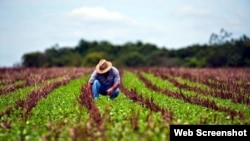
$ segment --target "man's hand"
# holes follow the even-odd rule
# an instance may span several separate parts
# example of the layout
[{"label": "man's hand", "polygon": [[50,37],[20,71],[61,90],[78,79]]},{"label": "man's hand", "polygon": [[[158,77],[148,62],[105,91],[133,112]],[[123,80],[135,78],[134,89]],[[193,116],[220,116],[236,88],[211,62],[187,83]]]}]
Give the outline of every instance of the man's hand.
[{"label": "man's hand", "polygon": [[108,95],[111,95],[113,91],[113,87],[112,87],[108,89],[107,92]]},{"label": "man's hand", "polygon": [[107,90],[107,94],[110,95],[111,95],[114,90],[120,86],[120,84],[119,83],[115,83],[112,87]]}]

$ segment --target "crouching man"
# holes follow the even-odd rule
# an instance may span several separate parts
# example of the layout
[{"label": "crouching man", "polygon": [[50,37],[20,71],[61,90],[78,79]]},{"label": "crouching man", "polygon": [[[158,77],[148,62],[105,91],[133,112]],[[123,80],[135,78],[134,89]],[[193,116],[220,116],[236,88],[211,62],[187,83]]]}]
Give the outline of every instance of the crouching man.
[{"label": "crouching man", "polygon": [[92,95],[94,99],[98,99],[99,98],[99,94],[109,96],[110,99],[112,100],[117,97],[120,91],[119,87],[120,85],[120,76],[119,72],[117,68],[113,66],[111,62],[104,59],[101,59],[98,64],[97,64],[95,69],[92,73],[90,78],[88,82],[88,89]]}]

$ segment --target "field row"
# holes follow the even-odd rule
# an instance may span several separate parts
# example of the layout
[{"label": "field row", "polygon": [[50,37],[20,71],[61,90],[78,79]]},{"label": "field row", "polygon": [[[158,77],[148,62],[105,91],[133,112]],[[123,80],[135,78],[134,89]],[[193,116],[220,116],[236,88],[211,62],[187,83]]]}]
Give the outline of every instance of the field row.
[{"label": "field row", "polygon": [[[99,139],[104,140],[169,140],[169,124],[250,124],[250,110],[248,101],[249,97],[248,93],[248,87],[242,86],[238,76],[236,78],[237,83],[233,84],[234,88],[231,88],[231,84],[226,79],[217,79],[211,77],[209,83],[204,83],[200,80],[195,80],[193,75],[178,75],[169,70],[145,69],[123,69],[120,71],[122,79],[121,92],[117,99],[110,101],[107,97],[102,96],[97,101],[93,101],[92,96],[85,91],[85,84],[87,83],[91,69],[72,70],[68,69],[65,73],[61,73],[57,70],[57,75],[52,74],[56,72],[51,71],[50,77],[45,77],[35,83],[31,83],[27,84],[23,87],[14,87],[27,82],[28,78],[19,75],[19,79],[5,75],[1,75],[1,91],[7,91],[0,96],[0,126],[0,138],[8,140],[91,140]],[[226,86],[220,92],[218,87],[214,87],[222,83]],[[14,86],[13,91],[8,88],[12,83],[18,81]],[[249,84],[249,79],[243,78],[244,83]],[[229,95],[225,97],[219,95],[225,93]],[[239,94],[235,88],[241,89]],[[242,99],[236,98],[241,94]],[[39,76],[40,72],[33,76]],[[185,72],[185,74],[193,74],[191,73]]]}]

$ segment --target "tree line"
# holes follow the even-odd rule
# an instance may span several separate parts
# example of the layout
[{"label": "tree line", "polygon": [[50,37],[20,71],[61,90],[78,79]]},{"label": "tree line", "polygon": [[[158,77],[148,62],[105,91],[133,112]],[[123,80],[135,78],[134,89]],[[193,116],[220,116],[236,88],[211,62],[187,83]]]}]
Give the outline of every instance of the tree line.
[{"label": "tree line", "polygon": [[55,45],[47,49],[43,52],[33,52],[27,53],[22,56],[22,63],[21,63],[23,67],[63,67],[78,66],[76,67],[84,66],[88,67],[95,66],[100,58],[105,58],[113,62],[113,64],[119,67],[155,67],[159,66],[172,67],[250,67],[250,38],[245,35],[241,36],[239,39],[223,40],[222,39],[218,40],[220,36],[215,36],[215,34],[212,34],[209,44],[202,45],[198,44],[191,45],[184,48],[178,49],[168,49],[165,47],[159,47],[153,44],[149,43],[145,43],[138,41],[134,43],[128,42],[122,45],[114,45],[107,41],[89,41],[82,39],[79,42],[75,47],[60,47],[59,45]]}]

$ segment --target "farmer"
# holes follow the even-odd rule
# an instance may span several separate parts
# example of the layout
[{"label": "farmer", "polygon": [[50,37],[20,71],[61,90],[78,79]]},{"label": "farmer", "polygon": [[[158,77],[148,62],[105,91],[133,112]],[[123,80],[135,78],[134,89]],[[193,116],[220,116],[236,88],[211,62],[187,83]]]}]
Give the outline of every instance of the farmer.
[{"label": "farmer", "polygon": [[98,99],[99,98],[99,94],[104,95],[108,95],[111,100],[117,97],[119,93],[120,79],[120,77],[118,69],[116,67],[112,66],[112,63],[104,59],[101,59],[98,64],[97,64],[95,69],[92,73],[90,78],[88,82],[88,90],[91,92],[94,99]]}]

